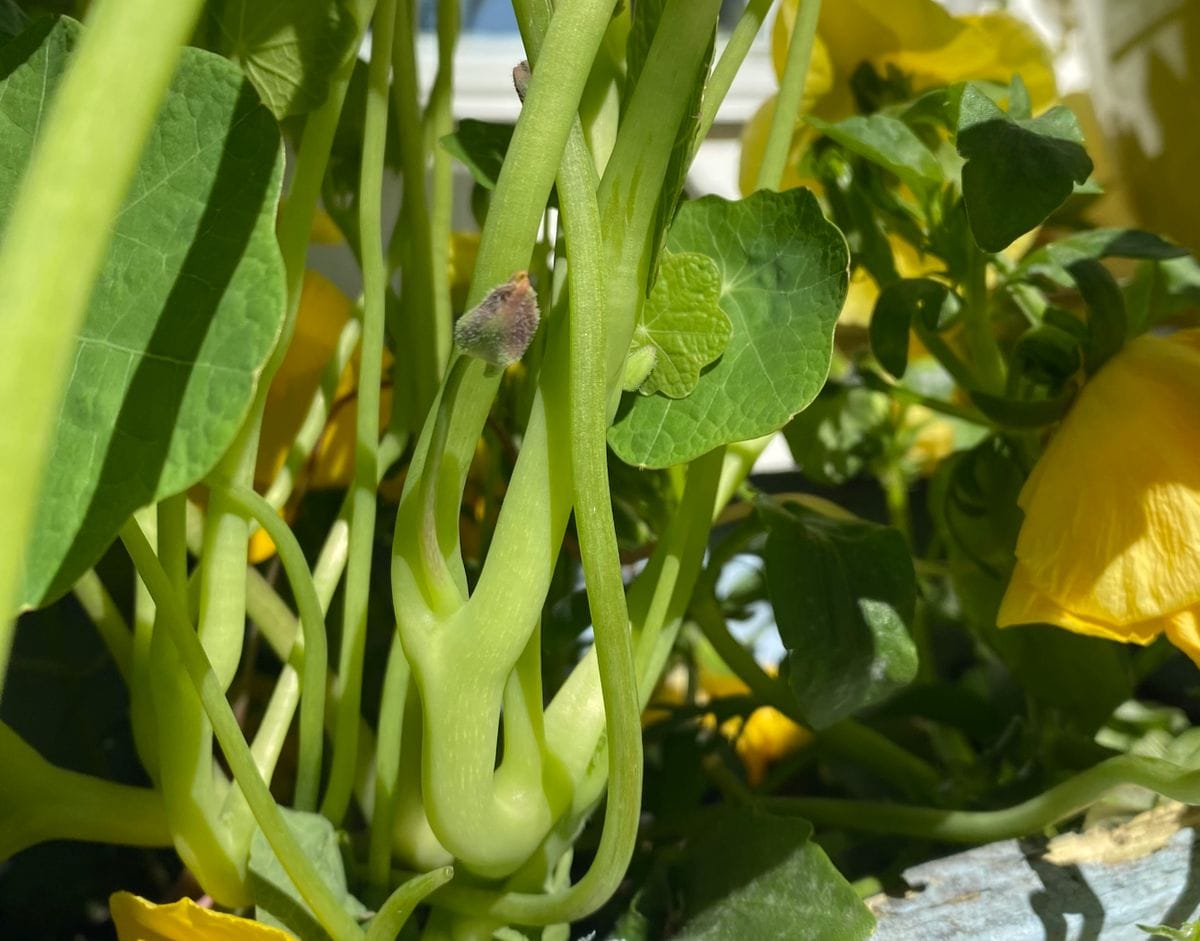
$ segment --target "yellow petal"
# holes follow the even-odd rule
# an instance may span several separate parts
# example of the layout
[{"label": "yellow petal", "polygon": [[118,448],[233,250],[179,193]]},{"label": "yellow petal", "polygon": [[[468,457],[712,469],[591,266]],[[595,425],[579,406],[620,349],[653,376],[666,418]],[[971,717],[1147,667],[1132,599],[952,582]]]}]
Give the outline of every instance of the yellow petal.
[{"label": "yellow petal", "polygon": [[1040,112],[1057,101],[1058,93],[1052,54],[1031,26],[1007,13],[995,12],[986,14],[962,16],[962,21],[977,30],[990,51],[990,61],[978,63],[963,73],[963,77],[990,79],[1005,83],[1010,82],[1013,75],[1019,74],[1029,93],[1034,112]]},{"label": "yellow petal", "polygon": [[204,908],[187,898],[165,905],[157,905],[128,892],[116,892],[110,898],[110,911],[120,941],[294,941],[294,936],[286,931],[258,922]]},{"label": "yellow petal", "polygon": [[1144,336],[1132,341],[1085,386],[1024,486],[1019,500],[1026,516],[1015,552],[1036,589],[1059,607],[1085,619],[1123,627],[1170,616],[1200,603],[1200,392],[1200,331],[1192,330],[1167,338]]},{"label": "yellow petal", "polygon": [[312,398],[318,387],[321,373],[334,350],[340,332],[351,315],[353,303],[330,280],[314,271],[306,271],[304,279],[295,332],[290,346],[268,392],[256,470],[256,486],[265,489],[283,465],[289,448],[299,430]]},{"label": "yellow petal", "polygon": [[[810,56],[809,72],[806,76],[802,107],[805,112],[811,110],[812,104],[831,90],[834,82],[834,67],[828,50],[821,36],[817,35],[814,40]],[[772,31],[772,59],[778,81],[782,81],[798,5],[793,1],[780,5]]]},{"label": "yellow petal", "polygon": [[1168,638],[1175,646],[1181,650],[1195,663],[1200,667],[1200,606],[1195,606],[1187,610],[1176,614],[1167,621],[1165,630]]},{"label": "yellow petal", "polygon": [[315,244],[328,245],[334,245],[341,244],[344,240],[341,230],[329,215],[322,209],[318,208],[314,214],[310,231],[310,241]]},{"label": "yellow petal", "polygon": [[1114,641],[1148,645],[1167,627],[1168,619],[1155,619],[1121,626],[1085,617],[1064,608],[1038,589],[1025,566],[1018,561],[1000,607],[996,623],[1000,627],[1042,623],[1055,625],[1078,633]]}]

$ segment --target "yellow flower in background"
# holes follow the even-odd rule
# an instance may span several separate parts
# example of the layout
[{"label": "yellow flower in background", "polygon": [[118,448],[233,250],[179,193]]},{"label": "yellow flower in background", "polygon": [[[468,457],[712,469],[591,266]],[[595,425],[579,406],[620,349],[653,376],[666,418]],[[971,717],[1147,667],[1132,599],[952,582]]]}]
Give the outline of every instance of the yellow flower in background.
[{"label": "yellow flower in background", "polygon": [[[754,788],[763,781],[771,765],[811,742],[813,737],[810,730],[796,723],[773,707],[763,705],[753,710],[748,717],[734,716],[721,723],[720,732],[732,745],[745,770],[748,783]],[[722,666],[721,670],[701,666],[698,672],[699,687],[695,700],[698,705],[704,705],[715,699],[746,695],[750,690],[739,678]],[[643,716],[643,726],[649,726],[670,716],[665,706],[685,704],[688,681],[686,670],[678,669],[665,676]],[[709,713],[700,721],[703,727],[710,729],[716,726],[716,718]],[[764,670],[773,676],[778,671],[769,664]]]},{"label": "yellow flower in background", "polygon": [[1016,546],[1017,565],[997,616],[999,626],[1042,622],[1117,641],[1148,644],[1162,633],[1200,665],[1200,330],[1186,330],[1165,338],[1147,335],[1130,342],[1087,383],[1027,480],[1018,501],[1026,516]]},{"label": "yellow flower in background", "polygon": [[296,941],[291,933],[266,924],[205,908],[186,898],[166,905],[157,905],[129,892],[117,892],[110,897],[110,910],[119,941]]},{"label": "yellow flower in background", "polygon": [[[1030,27],[1004,12],[953,17],[935,0],[840,0],[822,5],[802,110],[832,122],[853,115],[855,106],[849,78],[864,61],[883,73],[891,66],[906,75],[914,92],[967,80],[991,80],[1007,83],[1019,73],[1028,88],[1035,111],[1051,105],[1057,94],[1051,54]],[[767,101],[745,127],[739,180],[743,192],[749,193],[754,187],[774,108],[774,98]],[[783,0],[772,33],[772,50],[777,76],[782,73],[800,0]],[[807,128],[799,128],[794,143],[783,188],[801,184],[794,163],[817,135]]]}]

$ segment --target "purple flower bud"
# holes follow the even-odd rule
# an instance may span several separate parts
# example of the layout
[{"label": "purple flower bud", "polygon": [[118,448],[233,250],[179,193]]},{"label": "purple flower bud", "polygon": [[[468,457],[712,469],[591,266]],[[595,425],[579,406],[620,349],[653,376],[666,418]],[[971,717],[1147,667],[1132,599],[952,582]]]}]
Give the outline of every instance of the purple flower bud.
[{"label": "purple flower bud", "polygon": [[539,322],[539,313],[536,296],[526,271],[519,271],[507,282],[492,289],[477,306],[462,316],[455,325],[455,341],[464,353],[483,360],[493,366],[504,368],[520,360],[535,335]]}]

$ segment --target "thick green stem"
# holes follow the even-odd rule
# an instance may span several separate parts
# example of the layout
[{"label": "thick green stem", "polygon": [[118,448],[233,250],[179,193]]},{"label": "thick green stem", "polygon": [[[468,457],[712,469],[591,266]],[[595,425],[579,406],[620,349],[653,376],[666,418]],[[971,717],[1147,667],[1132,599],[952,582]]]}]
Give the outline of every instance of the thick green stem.
[{"label": "thick green stem", "polygon": [[22,558],[40,491],[41,479],[77,335],[112,235],[112,227],[183,48],[204,6],[202,0],[181,0],[165,5],[157,0],[106,0],[96,6],[55,95],[9,215],[0,251],[0,349],[4,349],[5,367],[0,372],[0,402],[7,417],[0,425],[0,494],[4,495],[5,523],[0,534],[0,692],[11,647]]},{"label": "thick green stem", "polygon": [[53,766],[6,724],[0,723],[0,859],[6,859],[30,846],[50,840],[77,840],[146,847],[171,846],[172,837],[161,797],[152,789],[122,785]]},{"label": "thick green stem", "polygon": [[378,723],[378,735],[375,759],[375,778],[374,801],[371,814],[368,859],[368,879],[374,892],[384,892],[388,883],[393,842],[392,833],[396,807],[402,750],[404,743],[403,729],[405,708],[410,688],[410,668],[397,635],[394,631],[385,670]]},{"label": "thick green stem", "polygon": [[131,520],[122,528],[121,539],[162,615],[161,621],[178,653],[181,667],[199,698],[236,781],[243,793],[254,817],[287,873],[324,928],[338,941],[356,941],[363,936],[354,920],[342,907],[299,844],[286,823],[258,770],[222,688],[194,631],[179,597],[175,593],[153,550],[135,521]]},{"label": "thick green stem", "polygon": [[822,0],[803,0],[799,6],[790,41],[787,60],[757,180],[757,189],[778,189],[786,166],[787,158],[800,114]]},{"label": "thick green stem", "polygon": [[340,701],[329,784],[322,805],[322,812],[337,824],[342,820],[351,799],[357,757],[359,716],[371,563],[375,532],[380,396],[384,344],[387,273],[381,230],[381,196],[384,171],[392,47],[398,12],[397,0],[379,0],[373,27],[359,191],[359,235],[363,266],[364,300],[362,351],[359,378],[355,462],[342,635],[339,663]]},{"label": "thick green stem", "polygon": [[1026,801],[1009,808],[992,811],[956,811],[879,802],[828,798],[766,798],[755,803],[771,813],[803,816],[818,825],[838,827],[856,831],[905,836],[946,842],[979,843],[1013,838],[1037,832],[1078,813],[1112,789],[1127,784],[1149,789],[1171,799],[1191,804],[1200,803],[1200,772],[1149,757],[1122,755],[1107,760]]}]

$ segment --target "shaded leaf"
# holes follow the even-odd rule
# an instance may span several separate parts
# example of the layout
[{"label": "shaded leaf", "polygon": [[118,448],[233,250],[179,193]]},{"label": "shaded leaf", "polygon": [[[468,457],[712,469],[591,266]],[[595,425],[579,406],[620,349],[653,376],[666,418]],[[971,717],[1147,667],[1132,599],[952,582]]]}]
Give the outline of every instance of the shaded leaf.
[{"label": "shaded leaf", "polygon": [[1105,267],[1095,260],[1085,259],[1072,263],[1068,269],[1088,307],[1088,334],[1084,359],[1087,372],[1092,375],[1113,355],[1122,347],[1126,334],[1126,314],[1124,301],[1120,289],[1115,280]]},{"label": "shaded leaf", "polygon": [[859,474],[874,460],[882,455],[884,444],[883,434],[889,426],[890,404],[887,396],[871,390],[829,383],[819,396],[784,428],[784,434],[794,458],[806,477],[816,483],[831,486],[841,485]]},{"label": "shaded leaf", "polygon": [[865,941],[874,929],[875,919],[819,846],[811,840],[812,826],[803,819],[770,816],[741,808],[720,808],[702,818],[688,844],[683,863],[669,874],[672,889],[680,895],[687,917],[682,929],[672,936],[677,941],[726,941],[733,938],[803,938],[807,941]]},{"label": "shaded leaf", "polygon": [[455,132],[442,138],[440,142],[444,149],[461,162],[471,175],[475,182],[489,190],[494,189],[510,143],[514,129],[513,125],[466,119],[459,122]]},{"label": "shaded leaf", "polygon": [[[186,48],[114,228],[114,237],[90,300],[58,420],[25,564],[20,600],[30,606],[62,594],[101,554],[136,508],[183,491],[203,477],[230,445],[249,408],[261,368],[276,339],[284,311],[283,267],[273,230],[282,163],[278,126],[236,67],[222,57]],[[81,27],[64,19],[36,23],[0,53],[0,220],[6,219],[45,104],[61,75]]]},{"label": "shaded leaf", "polygon": [[23,10],[12,0],[0,0],[0,45],[21,33],[27,27],[29,20]]},{"label": "shaded leaf", "polygon": [[1083,137],[1076,117],[1065,107],[1055,107],[1034,119],[1014,120],[973,84],[968,84],[961,95],[957,127],[957,150],[966,161],[962,176],[963,196],[971,229],[977,243],[984,251],[998,252],[1043,221],[1071,195],[1075,185],[1086,181],[1094,167],[1083,146]]},{"label": "shaded leaf", "polygon": [[825,220],[815,199],[806,189],[779,193],[760,191],[737,203],[710,196],[683,205],[668,235],[669,252],[700,252],[714,260],[721,275],[721,307],[731,320],[733,333],[722,359],[703,373],[691,395],[683,399],[627,394],[608,438],[615,452],[627,463],[660,467],[686,462],[722,444],[756,437],[780,428],[816,396],[829,370],[834,322],[846,295],[848,255],[842,235]]},{"label": "shaded leaf", "polygon": [[916,584],[912,561],[903,536],[896,530],[857,520],[830,519],[793,502],[783,510],[764,511],[769,527],[765,558],[768,587],[782,641],[787,651],[787,678],[807,721],[818,729],[825,728],[867,706],[877,703],[912,680],[917,670],[917,652],[909,633],[916,602]]},{"label": "shaded leaf", "polygon": [[[308,907],[261,830],[256,830],[252,839],[248,866],[249,882],[256,906],[256,918],[260,921],[292,931],[303,941],[328,941],[328,936]],[[335,829],[328,819],[316,813],[303,812],[281,807],[284,818],[304,853],[313,864],[325,885],[352,916],[360,917],[366,914],[366,908],[348,891],[343,861]]]},{"label": "shaded leaf", "polygon": [[652,369],[640,385],[640,391],[647,395],[659,392],[672,398],[682,398],[690,393],[699,379],[701,369],[721,356],[728,344],[732,328],[729,319],[718,305],[722,280],[716,265],[708,256],[696,253],[666,254],[662,259],[657,278],[643,309],[642,319],[635,332],[631,354],[638,355],[648,348],[654,351]]},{"label": "shaded leaf", "polygon": [[1073,263],[1081,260],[1114,257],[1162,261],[1187,256],[1187,250],[1171,243],[1152,233],[1139,230],[1107,228],[1073,233],[1057,239],[1033,251],[1023,259],[1016,272],[1021,278],[1042,274],[1065,286],[1072,281],[1066,269]]},{"label": "shaded leaf", "polygon": [[947,285],[929,278],[911,278],[893,282],[880,293],[873,310],[869,327],[869,337],[873,354],[892,376],[901,378],[908,366],[909,334],[915,320],[919,327],[932,331],[939,331],[955,316],[961,307],[961,300]]},{"label": "shaded leaf", "polygon": [[223,51],[240,63],[266,105],[279,120],[291,115],[304,114],[319,107],[327,98],[333,75],[352,52],[359,30],[353,14],[344,0],[295,0],[266,3],[261,0],[224,0],[215,18],[224,41]]}]

